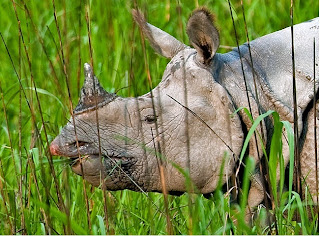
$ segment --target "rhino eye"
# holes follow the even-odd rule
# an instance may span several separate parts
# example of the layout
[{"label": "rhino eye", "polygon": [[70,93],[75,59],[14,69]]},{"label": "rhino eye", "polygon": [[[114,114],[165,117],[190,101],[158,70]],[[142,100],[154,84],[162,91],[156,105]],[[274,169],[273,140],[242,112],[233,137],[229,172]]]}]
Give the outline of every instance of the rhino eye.
[{"label": "rhino eye", "polygon": [[155,123],[156,119],[157,118],[153,115],[149,115],[145,116],[145,119],[144,120],[149,124]]}]

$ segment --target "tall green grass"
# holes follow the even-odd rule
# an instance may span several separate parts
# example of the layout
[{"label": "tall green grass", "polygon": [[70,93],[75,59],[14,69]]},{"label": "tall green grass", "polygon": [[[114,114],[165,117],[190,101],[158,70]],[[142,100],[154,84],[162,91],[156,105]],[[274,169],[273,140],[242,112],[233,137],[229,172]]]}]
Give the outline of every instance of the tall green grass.
[{"label": "tall green grass", "polygon": [[[32,1],[16,0],[16,13],[11,0],[1,0],[0,5],[0,29],[4,42],[0,41],[0,101],[0,234],[7,234],[107,234],[168,234],[164,201],[162,194],[152,193],[143,194],[129,191],[106,192],[105,197],[101,190],[90,186],[72,172],[63,158],[53,158],[54,175],[50,165],[46,135],[49,142],[57,135],[70,116],[66,77],[69,85],[72,104],[76,104],[83,79],[82,70],[83,63],[91,61],[86,18],[86,12],[90,21],[92,56],[95,73],[106,90],[110,92],[117,91],[120,96],[139,96],[149,91],[146,70],[143,60],[143,51],[138,29],[134,26],[130,12],[134,5],[133,1],[117,0],[95,1],[58,0]],[[243,220],[244,203],[231,205],[230,196],[218,188],[210,201],[206,199],[200,194],[185,194],[179,197],[168,196],[168,206],[173,234],[268,234],[276,232],[280,234],[318,234],[318,212],[311,212],[312,218],[308,217],[308,198],[304,200],[293,191],[287,191],[272,182],[272,195],[277,199],[276,206],[273,210],[261,208],[251,228]],[[185,27],[189,14],[198,6],[205,5],[214,12],[221,39],[221,47],[218,52],[223,53],[236,46],[231,18],[227,1],[202,1],[198,0],[180,1],[151,1],[141,0],[136,3],[147,15],[149,22],[161,28],[185,43],[189,44],[185,31]],[[250,40],[290,25],[290,1],[278,0],[245,0],[244,5]],[[146,50],[153,86],[158,85],[168,60],[159,56],[147,45]],[[295,1],[294,23],[298,23],[318,16],[319,3],[315,1]],[[236,25],[241,43],[246,42],[240,1],[232,1]],[[274,147],[270,152],[270,165],[274,167],[281,158],[281,138],[276,131],[272,141]],[[277,119],[277,115],[273,114],[277,131],[285,127],[289,137],[292,132],[287,124]],[[269,214],[274,215],[274,220],[269,226],[265,219]],[[55,6],[57,22],[55,21],[53,2]],[[243,185],[244,193],[244,202],[247,194]],[[7,49],[11,55],[12,63],[8,55]],[[61,35],[61,46],[59,36],[59,30]],[[106,200],[106,214],[104,196]]]}]

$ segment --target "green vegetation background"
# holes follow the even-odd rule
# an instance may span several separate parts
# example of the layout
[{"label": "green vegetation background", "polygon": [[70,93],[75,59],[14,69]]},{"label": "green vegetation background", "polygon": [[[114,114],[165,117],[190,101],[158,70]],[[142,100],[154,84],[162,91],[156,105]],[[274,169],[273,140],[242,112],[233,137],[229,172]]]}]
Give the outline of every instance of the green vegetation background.
[{"label": "green vegetation background", "polygon": [[[62,47],[73,106],[77,104],[78,96],[83,80],[83,63],[91,62],[86,17],[86,11],[90,20],[92,55],[95,73],[106,90],[124,96],[139,96],[149,91],[142,47],[139,31],[132,21],[131,10],[134,6],[133,1],[119,0],[92,1],[32,0],[26,1],[16,0],[16,11],[20,21],[18,22],[12,0],[0,0],[0,31],[10,53],[14,68],[9,57],[4,43],[0,40],[0,93],[4,95],[0,97],[0,151],[1,167],[0,194],[0,234],[22,233],[33,234],[43,234],[49,232],[44,223],[44,214],[50,218],[50,233],[102,234],[106,233],[127,234],[167,234],[163,198],[161,194],[149,193],[148,197],[143,194],[129,191],[107,192],[107,211],[108,227],[106,227],[102,191],[86,184],[90,210],[90,225],[88,221],[82,179],[71,172],[70,168],[62,158],[54,158],[54,167],[62,197],[69,210],[69,217],[59,209],[56,189],[46,156],[47,145],[39,108],[32,83],[33,79],[37,89],[41,108],[49,142],[57,135],[70,116],[69,110],[70,106],[61,52]],[[225,219],[226,213],[231,210],[228,201],[219,191],[215,202],[204,199],[202,195],[169,197],[169,210],[174,234],[222,234],[271,233],[272,229],[260,226],[238,228]],[[189,14],[198,6],[206,6],[215,14],[216,24],[220,32],[221,53],[226,52],[236,45],[228,3],[224,0],[207,1],[195,0],[182,1],[156,0],[152,1],[138,0],[136,5],[145,12],[149,22],[169,33],[185,43],[189,44],[185,31],[185,27]],[[283,28],[290,25],[290,0],[244,0],[244,6],[250,40]],[[299,23],[318,16],[319,2],[312,0],[294,1],[294,23]],[[159,82],[168,60],[154,53],[147,42],[146,51],[153,84],[155,87]],[[232,1],[240,44],[246,42],[240,1]],[[292,221],[283,233],[301,233],[298,222]],[[14,66],[18,74],[27,97],[34,112],[34,122],[24,95],[21,91]],[[62,42],[61,46],[54,16],[53,1],[55,5],[57,20],[61,34]],[[315,233],[318,228],[310,226],[309,233]],[[26,47],[30,61],[30,68],[24,47]],[[24,42],[19,34],[19,23]],[[40,130],[40,137],[36,132],[35,126]],[[33,158],[34,167],[29,163]],[[18,188],[21,180],[21,192]],[[22,224],[22,216],[26,223]]]}]

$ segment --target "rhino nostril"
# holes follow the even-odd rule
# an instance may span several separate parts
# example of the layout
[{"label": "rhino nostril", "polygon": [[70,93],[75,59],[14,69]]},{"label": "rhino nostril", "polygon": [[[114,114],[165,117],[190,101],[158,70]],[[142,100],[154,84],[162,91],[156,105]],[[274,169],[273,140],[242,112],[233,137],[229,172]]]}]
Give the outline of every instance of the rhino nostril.
[{"label": "rhino nostril", "polygon": [[88,145],[88,142],[82,141],[78,141],[78,145],[77,146],[77,141],[74,142],[69,145],[72,146],[76,147],[74,148],[80,147],[78,148],[85,146],[87,143]]},{"label": "rhino nostril", "polygon": [[87,143],[82,141],[78,141],[79,147],[86,145]]}]

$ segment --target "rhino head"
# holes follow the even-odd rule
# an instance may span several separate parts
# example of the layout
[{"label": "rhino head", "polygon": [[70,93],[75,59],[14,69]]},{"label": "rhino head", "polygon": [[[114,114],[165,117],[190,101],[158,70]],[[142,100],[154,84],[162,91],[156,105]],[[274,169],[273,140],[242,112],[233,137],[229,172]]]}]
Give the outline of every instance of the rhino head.
[{"label": "rhino head", "polygon": [[[186,192],[186,180],[181,170],[187,170],[194,185],[201,193],[209,193],[214,191],[220,179],[226,181],[234,166],[234,158],[239,155],[243,141],[243,133],[240,120],[237,115],[232,116],[234,109],[231,99],[225,89],[216,81],[212,74],[212,65],[216,51],[219,45],[219,33],[213,25],[210,13],[206,9],[195,10],[188,22],[187,31],[190,41],[194,48],[190,48],[165,32],[147,23],[139,11],[133,11],[133,16],[154,49],[161,55],[171,59],[165,70],[160,84],[147,94],[134,98],[125,98],[106,92],[100,85],[89,64],[85,64],[84,69],[85,79],[79,102],[70,120],[50,145],[51,154],[69,157],[72,161],[72,170],[94,186],[101,186],[103,181],[107,190],[118,190],[125,189],[151,191],[163,191],[159,166],[163,167],[163,176],[165,185],[168,192]],[[226,163],[221,173],[222,163]]]}]

